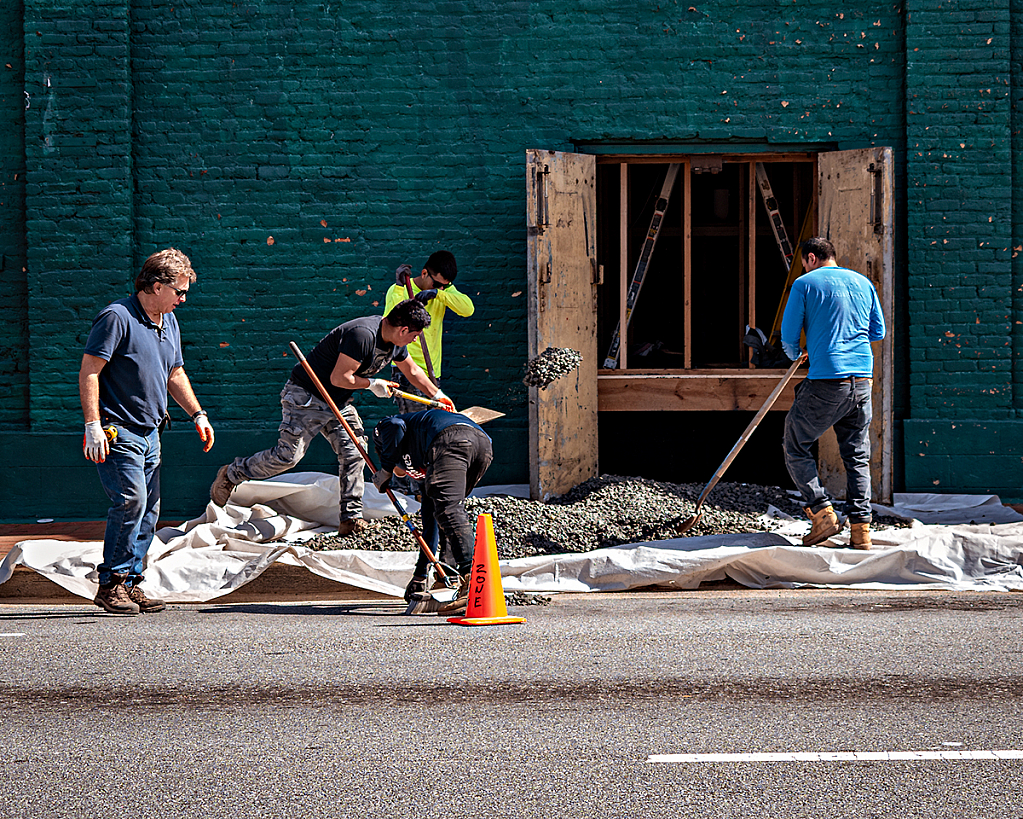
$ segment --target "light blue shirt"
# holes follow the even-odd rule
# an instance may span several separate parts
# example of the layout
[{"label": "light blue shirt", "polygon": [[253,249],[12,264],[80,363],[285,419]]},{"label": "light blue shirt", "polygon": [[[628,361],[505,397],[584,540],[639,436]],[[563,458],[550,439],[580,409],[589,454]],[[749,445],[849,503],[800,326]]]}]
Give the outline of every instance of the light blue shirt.
[{"label": "light blue shirt", "polygon": [[781,327],[781,342],[785,353],[792,361],[800,356],[800,334],[805,331],[809,365],[808,378],[812,380],[843,378],[847,376],[871,377],[873,373],[873,357],[870,343],[884,338],[886,329],[877,293],[869,279],[850,269],[832,266],[823,266],[801,276],[794,281],[784,312]]}]

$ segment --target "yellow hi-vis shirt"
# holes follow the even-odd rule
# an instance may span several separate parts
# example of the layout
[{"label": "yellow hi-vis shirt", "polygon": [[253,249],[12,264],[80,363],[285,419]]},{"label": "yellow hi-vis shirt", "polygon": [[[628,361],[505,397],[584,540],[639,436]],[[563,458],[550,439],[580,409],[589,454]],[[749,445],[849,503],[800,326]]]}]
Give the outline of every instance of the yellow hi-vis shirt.
[{"label": "yellow hi-vis shirt", "polygon": [[[436,378],[441,378],[441,343],[444,315],[448,308],[463,318],[474,314],[474,304],[468,296],[457,290],[453,283],[446,288],[438,290],[436,296],[425,305],[428,312],[431,316],[431,323],[420,337],[425,340],[433,367],[433,373]],[[394,283],[387,291],[385,303],[385,316],[398,304],[408,298],[407,288]],[[426,373],[427,369],[420,341],[408,345],[408,352],[413,361]],[[418,294],[420,290],[413,279],[412,284],[413,295]]]}]

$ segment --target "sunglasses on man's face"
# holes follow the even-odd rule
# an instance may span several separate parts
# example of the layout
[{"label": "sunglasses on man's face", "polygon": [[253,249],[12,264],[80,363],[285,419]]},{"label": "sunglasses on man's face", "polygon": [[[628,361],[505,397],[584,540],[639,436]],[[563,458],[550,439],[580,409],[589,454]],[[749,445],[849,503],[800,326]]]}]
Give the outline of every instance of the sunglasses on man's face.
[{"label": "sunglasses on man's face", "polygon": [[176,288],[170,285],[166,285],[170,289],[174,291],[179,298],[186,296],[188,292],[188,288],[182,289]]},{"label": "sunglasses on man's face", "polygon": [[436,290],[437,288],[442,290],[448,288],[451,284],[451,282],[443,282],[437,278],[436,274],[428,270],[427,273],[428,276],[434,285]]}]

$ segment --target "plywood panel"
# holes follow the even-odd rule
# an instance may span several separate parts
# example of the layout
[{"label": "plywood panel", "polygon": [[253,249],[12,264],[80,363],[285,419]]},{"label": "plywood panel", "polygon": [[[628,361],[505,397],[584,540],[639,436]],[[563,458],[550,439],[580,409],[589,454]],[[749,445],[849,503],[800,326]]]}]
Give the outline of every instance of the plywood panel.
[{"label": "plywood panel", "polygon": [[531,359],[550,347],[575,349],[583,355],[579,368],[542,389],[529,387],[530,488],[532,498],[541,500],[563,493],[598,473],[597,447],[596,244],[595,157],[587,155],[538,150],[526,151],[528,352]]},{"label": "plywood panel", "polygon": [[[891,503],[893,478],[892,411],[893,370],[894,185],[892,153],[890,147],[823,153],[818,156],[819,207],[819,232],[836,246],[838,264],[861,273],[872,281],[879,295],[887,329],[886,339],[874,344],[873,420],[871,428],[872,499],[884,503]],[[845,498],[846,479],[834,434],[829,431],[819,444],[819,462],[822,482],[835,497]]]}]

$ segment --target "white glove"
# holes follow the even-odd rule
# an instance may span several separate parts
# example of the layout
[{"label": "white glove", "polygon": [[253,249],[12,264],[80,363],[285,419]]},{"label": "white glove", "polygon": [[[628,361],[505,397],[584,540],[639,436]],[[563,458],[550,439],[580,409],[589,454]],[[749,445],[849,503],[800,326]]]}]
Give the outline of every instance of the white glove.
[{"label": "white glove", "polygon": [[431,398],[432,401],[437,401],[445,405],[445,410],[452,412],[456,411],[453,401],[439,389]]},{"label": "white glove", "polygon": [[109,441],[100,421],[86,422],[84,426],[83,451],[85,456],[88,460],[98,463],[103,463],[109,453]]},{"label": "white glove", "polygon": [[214,443],[214,431],[205,413],[197,413],[193,418],[196,430],[203,442],[203,452],[209,452]]},{"label": "white glove", "polygon": [[383,379],[371,379],[368,388],[377,398],[387,398],[391,397],[391,388],[398,386],[392,382],[387,381]]},{"label": "white glove", "polygon": [[376,471],[372,477],[372,482],[379,492],[384,493],[389,486],[392,478],[392,471],[381,469]]}]

